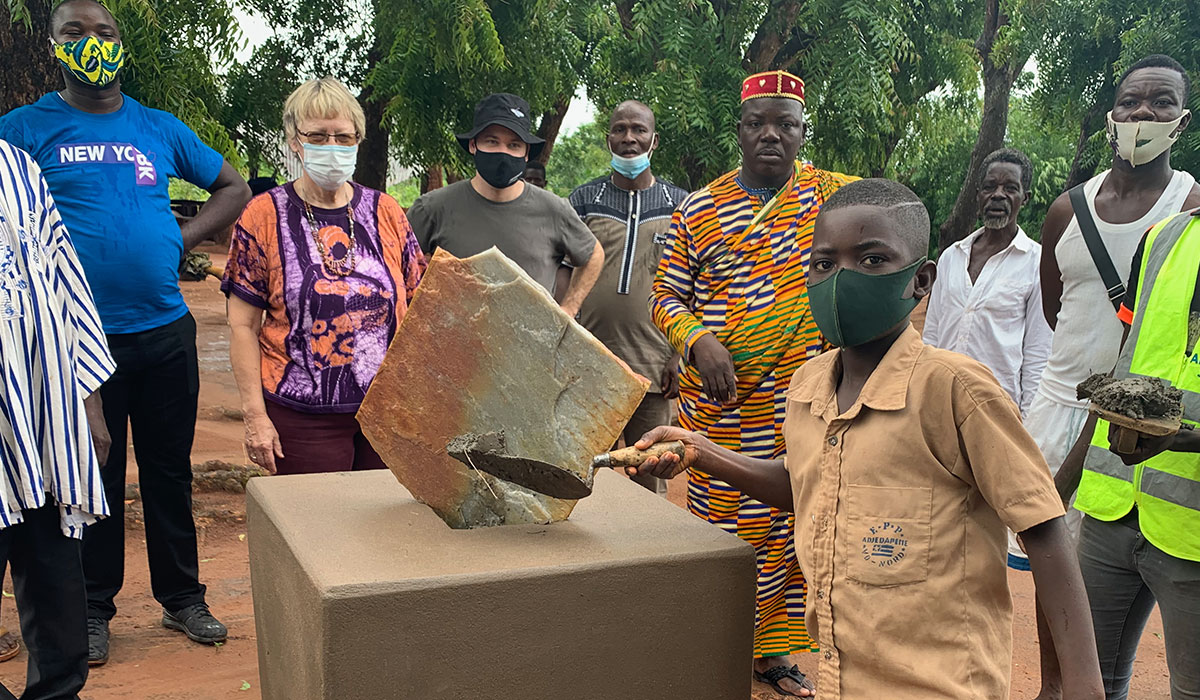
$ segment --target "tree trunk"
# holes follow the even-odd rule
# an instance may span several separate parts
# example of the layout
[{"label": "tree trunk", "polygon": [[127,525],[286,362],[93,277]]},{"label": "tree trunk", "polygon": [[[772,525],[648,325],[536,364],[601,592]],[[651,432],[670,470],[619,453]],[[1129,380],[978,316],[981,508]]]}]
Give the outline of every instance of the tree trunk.
[{"label": "tree trunk", "polygon": [[536,160],[544,165],[548,162],[554,145],[572,100],[572,95],[566,94],[557,97],[551,110],[547,111],[542,115],[537,132],[537,136],[545,140],[545,146]]},{"label": "tree trunk", "polygon": [[28,0],[27,5],[30,22],[29,28],[20,20],[13,22],[8,10],[8,3],[0,3],[0,54],[10,57],[0,75],[0,114],[4,114],[12,109],[32,103],[47,93],[61,87],[62,80],[57,61],[50,57],[48,48],[50,3],[45,0]]},{"label": "tree trunk", "polygon": [[1002,147],[1007,129],[1009,105],[1012,87],[1028,60],[1030,52],[1023,49],[1014,51],[1009,63],[995,64],[992,59],[992,49],[1000,32],[1010,21],[1000,11],[1000,0],[986,0],[985,25],[976,47],[980,55],[984,82],[983,112],[978,136],[972,151],[964,181],[949,217],[939,228],[939,249],[943,250],[969,235],[978,217],[977,204],[977,185],[985,158],[993,151]]},{"label": "tree trunk", "polygon": [[788,68],[797,54],[808,46],[814,38],[796,27],[796,19],[803,4],[802,0],[772,0],[766,13],[747,49],[742,62],[743,69],[749,74],[771,70]]},{"label": "tree trunk", "polygon": [[373,99],[373,87],[367,86],[360,94],[359,99],[366,117],[366,132],[363,145],[359,150],[354,179],[359,184],[382,191],[386,191],[389,166],[389,134],[383,122],[385,106],[381,100]]},{"label": "tree trunk", "polygon": [[885,177],[888,165],[903,135],[903,130],[899,128],[893,128],[892,133],[886,138],[882,163],[871,169],[871,178],[880,178]]},{"label": "tree trunk", "polygon": [[1064,187],[1065,191],[1091,178],[1095,172],[1098,163],[1089,163],[1085,162],[1087,146],[1091,136],[1100,126],[1099,122],[1107,112],[1104,105],[1111,104],[1111,95],[1107,100],[1103,94],[1084,117],[1081,121],[1080,131],[1071,167]]},{"label": "tree trunk", "polygon": [[631,37],[634,27],[634,22],[633,9],[635,4],[635,0],[619,0],[615,4],[616,11],[623,31],[627,38]]},{"label": "tree trunk", "polygon": [[363,147],[359,148],[354,180],[361,185],[386,192],[390,160],[389,155],[389,134],[384,123],[385,101],[376,97],[374,88],[370,81],[370,77],[382,54],[383,48],[377,44],[368,53],[368,62],[366,72],[369,80],[358,97],[366,118],[366,130]]},{"label": "tree trunk", "polygon": [[428,192],[439,188],[443,186],[443,168],[439,165],[433,165],[426,169],[420,178],[421,182],[420,193],[424,194]]}]

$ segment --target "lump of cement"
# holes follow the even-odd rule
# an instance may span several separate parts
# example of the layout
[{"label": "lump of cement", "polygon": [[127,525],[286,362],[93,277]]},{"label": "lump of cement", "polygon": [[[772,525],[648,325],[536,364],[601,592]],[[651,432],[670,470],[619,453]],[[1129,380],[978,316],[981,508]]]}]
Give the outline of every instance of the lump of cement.
[{"label": "lump of cement", "polygon": [[554,499],[480,472],[454,459],[446,450],[453,437],[469,434],[503,433],[506,452],[553,464],[589,464],[594,455],[610,449],[650,385],[563,312],[544,289],[497,249],[464,259],[437,250],[357,416],[368,439],[400,482],[420,501],[429,506],[451,527],[465,528],[522,523],[546,523],[567,518],[576,501]]},{"label": "lump of cement", "polygon": [[180,278],[183,281],[204,281],[207,277],[212,266],[212,262],[210,256],[206,253],[192,251],[186,254],[185,258],[181,265]]},{"label": "lump of cement", "polygon": [[1080,398],[1088,398],[1100,408],[1135,419],[1179,419],[1182,415],[1182,391],[1155,377],[1134,377],[1118,380],[1094,381],[1099,375],[1095,375],[1076,387]]},{"label": "lump of cement", "polygon": [[481,452],[503,454],[507,452],[507,444],[504,431],[480,434],[476,433],[468,433],[454,437],[446,445],[447,452],[458,461],[466,463],[468,455]]},{"label": "lump of cement", "polygon": [[1077,385],[1077,400],[1090,399],[1096,391],[1105,385],[1114,381],[1110,375],[1106,374],[1094,374]]}]

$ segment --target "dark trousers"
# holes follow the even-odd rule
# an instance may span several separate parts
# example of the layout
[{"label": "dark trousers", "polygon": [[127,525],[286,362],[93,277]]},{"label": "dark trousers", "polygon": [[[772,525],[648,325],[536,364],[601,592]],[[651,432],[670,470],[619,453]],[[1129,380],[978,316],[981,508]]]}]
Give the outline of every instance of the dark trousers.
[{"label": "dark trousers", "polygon": [[[33,511],[24,511],[24,522],[0,530],[0,579],[6,566],[11,565],[15,597],[23,640],[28,651],[26,688],[20,700],[77,700],[88,675],[88,649],[86,599],[79,541],[65,536],[61,531],[58,505],[49,505]],[[0,700],[13,700],[14,696],[0,685]]]},{"label": "dark trousers", "polygon": [[116,614],[114,599],[122,586],[124,571],[124,500],[125,494],[127,423],[131,426],[138,470],[152,592],[163,608],[173,611],[204,601],[205,588],[198,581],[197,537],[192,512],[191,450],[197,415],[199,382],[195,319],[189,314],[171,324],[139,333],[107,335],[108,343],[118,369],[101,389],[106,424],[112,438],[112,451],[101,471],[112,516],[86,529],[83,544],[83,559],[86,578],[89,616],[110,619]]},{"label": "dark trousers", "polygon": [[1134,661],[1143,630],[1156,603],[1159,607],[1163,624],[1172,700],[1191,700],[1200,698],[1200,563],[1171,556],[1146,540],[1138,527],[1137,514],[1135,509],[1129,516],[1113,522],[1104,522],[1085,515],[1083,519],[1079,549],[1079,562],[1092,613],[1102,675],[1108,700],[1125,700],[1128,696]]}]

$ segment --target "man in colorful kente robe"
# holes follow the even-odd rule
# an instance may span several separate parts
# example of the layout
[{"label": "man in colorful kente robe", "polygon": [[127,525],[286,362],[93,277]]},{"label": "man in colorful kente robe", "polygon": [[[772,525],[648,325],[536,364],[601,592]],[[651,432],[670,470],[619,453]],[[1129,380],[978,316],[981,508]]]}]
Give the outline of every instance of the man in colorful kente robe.
[{"label": "man in colorful kente robe", "polygon": [[[687,197],[674,215],[668,249],[659,264],[650,302],[654,321],[684,359],[680,379],[679,420],[685,429],[701,432],[717,444],[752,457],[777,458],[784,452],[782,429],[786,396],[792,373],[805,362],[823,351],[824,343],[810,313],[805,280],[814,224],[820,205],[840,186],[856,178],[820,170],[795,159],[805,137],[803,81],[787,72],[775,71],[753,75],[744,81],[738,134],[743,165]],[[758,587],[754,653],[756,678],[791,696],[806,697],[812,685],[789,661],[789,654],[817,649],[804,628],[806,586],[796,558],[793,540],[793,516],[749,498],[727,484],[695,471],[689,474],[688,502],[690,511],[751,543],[757,551]]]}]

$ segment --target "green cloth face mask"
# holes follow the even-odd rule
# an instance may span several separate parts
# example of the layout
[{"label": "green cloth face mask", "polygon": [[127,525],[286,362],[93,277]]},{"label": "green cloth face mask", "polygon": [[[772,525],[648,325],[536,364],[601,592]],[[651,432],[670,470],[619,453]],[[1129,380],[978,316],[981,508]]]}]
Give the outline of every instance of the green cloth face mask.
[{"label": "green cloth face mask", "polygon": [[909,283],[914,279],[916,271],[928,259],[924,257],[898,271],[879,275],[870,275],[843,268],[830,277],[807,288],[812,316],[823,336],[832,344],[839,347],[853,347],[875,340],[896,326],[917,306],[919,300],[910,295],[907,299],[902,296]]}]

